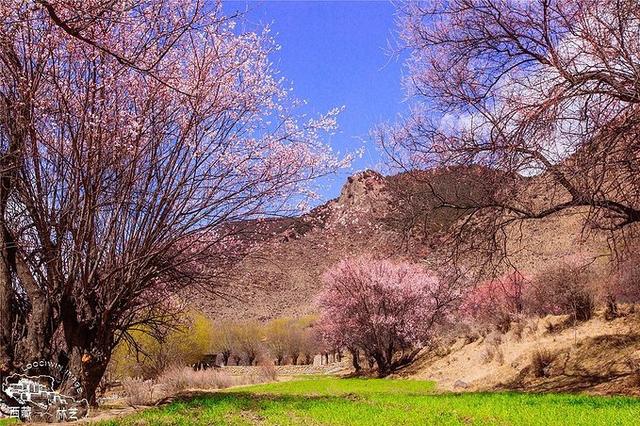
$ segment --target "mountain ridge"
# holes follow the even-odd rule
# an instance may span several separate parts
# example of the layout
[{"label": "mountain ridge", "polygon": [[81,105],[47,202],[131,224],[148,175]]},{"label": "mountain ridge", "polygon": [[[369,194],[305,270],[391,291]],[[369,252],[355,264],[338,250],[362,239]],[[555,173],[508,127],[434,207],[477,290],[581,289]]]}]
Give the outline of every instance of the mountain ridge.
[{"label": "mountain ridge", "polygon": [[[214,319],[234,321],[256,320],[263,321],[282,316],[296,317],[315,313],[314,301],[321,288],[321,276],[330,267],[343,258],[361,255],[401,258],[417,261],[433,258],[446,231],[465,215],[465,211],[439,205],[449,196],[449,201],[474,200],[489,196],[495,189],[490,186],[499,181],[494,174],[485,178],[485,173],[495,173],[485,168],[474,166],[408,172],[387,176],[371,170],[359,172],[348,178],[339,196],[298,217],[273,219],[259,247],[235,266],[217,297],[198,300],[198,308]],[[532,221],[514,231],[520,234],[509,247],[514,254],[512,264],[532,272],[554,261],[572,256],[577,252],[597,253],[606,247],[606,239],[601,235],[584,236],[581,228],[582,212],[578,208],[572,214]],[[522,178],[524,187],[531,187],[531,178]]]}]

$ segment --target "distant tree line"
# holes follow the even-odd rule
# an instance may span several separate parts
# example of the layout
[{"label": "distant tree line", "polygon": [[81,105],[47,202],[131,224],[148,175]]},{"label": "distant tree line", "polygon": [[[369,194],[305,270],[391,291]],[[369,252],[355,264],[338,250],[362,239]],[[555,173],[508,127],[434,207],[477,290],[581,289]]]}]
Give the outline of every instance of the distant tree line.
[{"label": "distant tree line", "polygon": [[312,364],[315,356],[335,351],[325,346],[318,332],[315,318],[311,316],[299,318],[277,318],[266,323],[250,321],[246,322],[233,322],[229,321],[215,322],[200,313],[191,313],[182,319],[181,325],[177,326],[160,338],[154,338],[142,330],[136,332],[132,331],[133,341],[123,342],[116,350],[109,369],[110,376],[106,380],[127,377],[153,378],[172,368],[196,365],[200,368],[213,368],[226,365],[293,365]]}]

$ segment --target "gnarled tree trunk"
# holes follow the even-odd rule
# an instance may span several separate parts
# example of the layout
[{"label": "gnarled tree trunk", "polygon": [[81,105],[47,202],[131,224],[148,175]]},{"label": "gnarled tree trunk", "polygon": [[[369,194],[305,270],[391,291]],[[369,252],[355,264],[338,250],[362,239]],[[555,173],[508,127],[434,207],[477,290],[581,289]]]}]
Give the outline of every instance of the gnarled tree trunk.
[{"label": "gnarled tree trunk", "polygon": [[12,339],[13,318],[12,299],[12,288],[8,258],[8,253],[3,230],[0,230],[0,375],[9,371],[13,362]]},{"label": "gnarled tree trunk", "polygon": [[108,327],[108,317],[78,320],[77,309],[73,303],[67,300],[63,305],[62,319],[65,342],[68,349],[68,355],[69,359],[68,370],[79,378],[82,386],[81,398],[86,398],[91,406],[97,406],[96,393],[109,362],[114,343],[113,338],[115,330]]}]

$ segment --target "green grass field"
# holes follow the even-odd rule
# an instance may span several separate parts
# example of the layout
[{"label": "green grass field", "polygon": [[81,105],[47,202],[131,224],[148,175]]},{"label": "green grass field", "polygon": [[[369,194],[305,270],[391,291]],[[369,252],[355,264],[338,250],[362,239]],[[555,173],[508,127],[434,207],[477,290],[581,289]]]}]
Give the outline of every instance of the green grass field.
[{"label": "green grass field", "polygon": [[348,379],[321,377],[232,389],[198,397],[186,402],[175,402],[164,407],[151,409],[121,419],[98,423],[103,426],[110,425],[348,425],[607,425],[635,425],[640,423],[640,399],[623,397],[599,397],[559,394],[479,393],[454,394],[437,394],[431,382],[406,380]]}]

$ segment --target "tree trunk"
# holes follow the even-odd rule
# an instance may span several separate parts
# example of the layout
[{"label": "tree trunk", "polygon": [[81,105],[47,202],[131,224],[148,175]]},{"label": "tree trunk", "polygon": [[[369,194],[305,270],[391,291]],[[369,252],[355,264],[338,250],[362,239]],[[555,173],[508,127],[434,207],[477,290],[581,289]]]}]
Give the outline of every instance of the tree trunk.
[{"label": "tree trunk", "polygon": [[614,298],[610,296],[606,298],[606,306],[605,317],[607,320],[611,320],[617,318],[619,314],[618,307],[615,298]]},{"label": "tree trunk", "polygon": [[353,367],[356,372],[360,372],[361,370],[361,366],[359,362],[359,350],[356,348],[349,348],[352,357],[352,361]]},{"label": "tree trunk", "polygon": [[0,376],[9,372],[13,366],[12,333],[13,328],[12,289],[10,269],[8,253],[4,236],[4,229],[0,228]]},{"label": "tree trunk", "polygon": [[419,353],[421,349],[419,348],[414,348],[407,353],[403,352],[401,356],[397,360],[390,362],[390,368],[393,372],[399,368],[409,364],[414,360]]},{"label": "tree trunk", "polygon": [[390,373],[390,367],[388,363],[384,358],[384,356],[377,355],[376,354],[375,359],[378,369],[378,377],[381,378],[388,376]]},{"label": "tree trunk", "polygon": [[[0,158],[0,169],[3,173],[0,177],[0,379],[13,368],[14,347],[13,336],[14,317],[15,313],[13,306],[13,290],[11,273],[14,269],[14,261],[15,245],[6,224],[8,199],[15,185],[14,178],[17,170],[19,146],[14,140]],[[3,117],[3,126],[15,124],[15,120],[10,117]],[[17,112],[14,108],[8,109]]]},{"label": "tree trunk", "polygon": [[91,406],[97,406],[96,393],[109,362],[113,345],[113,332],[106,324],[107,317],[103,317],[103,322],[96,325],[97,321],[91,321],[92,327],[78,321],[75,307],[72,302],[67,301],[63,306],[63,318],[64,334],[69,354],[69,372],[79,378],[82,386],[81,398],[86,398]]},{"label": "tree trunk", "polygon": [[376,363],[376,360],[371,356],[367,356],[367,361],[368,367],[369,369],[373,369]]},{"label": "tree trunk", "polygon": [[51,360],[54,323],[55,321],[50,302],[46,293],[39,287],[25,262],[17,254],[16,259],[16,273],[20,281],[26,290],[31,306],[27,321],[27,334],[20,342],[18,351],[23,364],[37,360]]},{"label": "tree trunk", "polygon": [[[91,357],[86,350],[79,347],[76,347],[71,350],[71,354],[68,368],[71,373],[77,375],[82,386],[81,398],[86,398],[90,406],[97,407],[97,393],[100,383],[108,365],[108,360],[101,358],[100,359]],[[73,393],[68,389],[65,391],[73,397]]]}]

